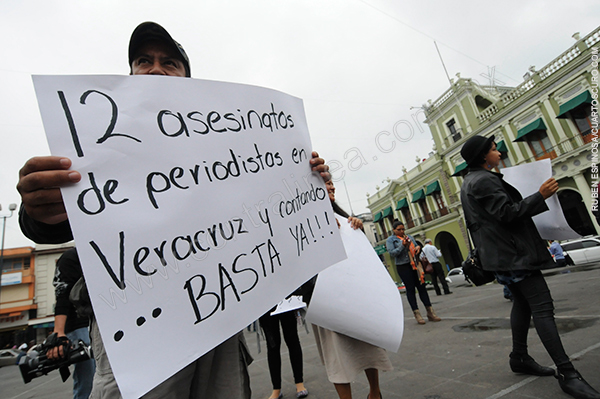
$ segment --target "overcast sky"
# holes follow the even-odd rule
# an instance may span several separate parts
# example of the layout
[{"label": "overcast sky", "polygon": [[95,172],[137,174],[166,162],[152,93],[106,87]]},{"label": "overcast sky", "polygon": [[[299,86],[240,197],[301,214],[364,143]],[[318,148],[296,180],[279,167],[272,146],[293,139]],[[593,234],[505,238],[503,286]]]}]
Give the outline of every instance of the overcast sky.
[{"label": "overcast sky", "polygon": [[[0,67],[0,163],[0,216],[8,215],[8,204],[21,202],[15,187],[20,167],[32,156],[49,154],[31,80],[31,74],[128,74],[127,47],[131,32],[141,22],[149,20],[161,23],[184,47],[191,59],[192,77],[257,85],[279,90],[303,98],[313,146],[327,161],[337,161],[344,166],[334,177],[343,177],[352,204],[349,204],[342,180],[336,183],[338,200],[343,207],[356,213],[367,212],[366,192],[373,194],[386,178],[400,177],[402,165],[409,169],[416,166],[415,157],[426,158],[433,145],[429,131],[414,107],[439,97],[450,86],[434,44],[436,40],[450,77],[458,72],[483,84],[490,83],[484,76],[494,67],[497,84],[517,86],[530,65],[541,68],[576,42],[570,36],[578,31],[583,37],[597,27],[600,20],[600,1],[580,0],[576,2],[515,0],[496,1],[468,0],[443,1],[341,0],[131,1],[1,0],[0,5],[0,39],[3,61]],[[380,153],[375,144],[375,137],[382,131],[391,131],[399,120],[404,138],[413,130],[415,136],[389,153]],[[16,214],[7,221],[5,248],[34,245],[19,232]],[[368,163],[361,165],[346,158],[359,152]]]}]

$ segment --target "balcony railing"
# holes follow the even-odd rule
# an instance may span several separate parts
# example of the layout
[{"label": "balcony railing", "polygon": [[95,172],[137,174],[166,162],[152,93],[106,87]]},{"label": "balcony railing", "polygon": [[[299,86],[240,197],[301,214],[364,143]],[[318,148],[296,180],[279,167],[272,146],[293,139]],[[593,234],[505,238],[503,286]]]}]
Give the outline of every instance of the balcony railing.
[{"label": "balcony railing", "polygon": [[[501,99],[504,107],[510,104],[537,85],[558,71],[581,54],[581,50],[577,43],[570,48],[541,69],[536,73],[539,78],[537,82],[533,77],[527,80],[516,87],[510,92],[502,96]],[[600,28],[598,28],[586,36],[583,41],[588,48],[590,48],[600,41]],[[500,110],[496,105],[491,105],[479,114],[478,118],[481,124]],[[443,102],[442,98],[435,103],[437,104]]]},{"label": "balcony railing", "polygon": [[437,211],[433,212],[426,216],[417,218],[418,224],[419,225],[423,225],[437,219],[450,213],[452,211],[448,208],[445,207]]},{"label": "balcony railing", "polygon": [[[562,155],[589,144],[591,142],[591,138],[586,144],[585,138],[578,134],[576,136],[562,140],[554,146],[546,149],[545,154],[547,155],[538,156],[534,154],[534,155],[526,159],[520,163],[525,163],[546,158],[550,158],[553,159]],[[583,144],[579,143],[583,140]]]}]

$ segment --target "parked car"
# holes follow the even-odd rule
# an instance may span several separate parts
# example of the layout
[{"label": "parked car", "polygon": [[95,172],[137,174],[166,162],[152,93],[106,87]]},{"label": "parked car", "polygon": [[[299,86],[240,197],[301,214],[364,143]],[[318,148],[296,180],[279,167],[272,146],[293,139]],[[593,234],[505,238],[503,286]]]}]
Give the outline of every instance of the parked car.
[{"label": "parked car", "polygon": [[446,281],[450,283],[453,282],[453,278],[454,276],[454,281],[459,281],[456,277],[461,276],[463,276],[463,277],[460,281],[463,281],[464,279],[462,267],[458,267],[456,268],[450,269],[446,277]]},{"label": "parked car", "polygon": [[588,237],[590,238],[585,238],[573,240],[561,243],[561,248],[562,246],[566,259],[570,258],[575,266],[577,265],[595,262],[600,262],[600,239],[595,237]]},{"label": "parked car", "polygon": [[4,349],[0,350],[0,367],[11,365],[15,365],[20,352],[16,350],[12,349]]}]

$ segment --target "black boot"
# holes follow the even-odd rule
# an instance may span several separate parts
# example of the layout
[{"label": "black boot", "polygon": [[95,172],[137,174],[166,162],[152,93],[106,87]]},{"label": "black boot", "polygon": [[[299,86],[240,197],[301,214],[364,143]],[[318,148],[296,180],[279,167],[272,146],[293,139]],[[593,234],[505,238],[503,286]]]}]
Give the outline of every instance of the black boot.
[{"label": "black boot", "polygon": [[509,362],[512,372],[518,373],[539,376],[551,376],[555,374],[554,369],[549,367],[545,367],[540,365],[530,356],[526,354],[524,355],[516,355],[511,353]]},{"label": "black boot", "polygon": [[566,393],[577,399],[600,399],[600,393],[590,386],[575,369],[570,370],[558,371],[556,377],[562,390]]}]

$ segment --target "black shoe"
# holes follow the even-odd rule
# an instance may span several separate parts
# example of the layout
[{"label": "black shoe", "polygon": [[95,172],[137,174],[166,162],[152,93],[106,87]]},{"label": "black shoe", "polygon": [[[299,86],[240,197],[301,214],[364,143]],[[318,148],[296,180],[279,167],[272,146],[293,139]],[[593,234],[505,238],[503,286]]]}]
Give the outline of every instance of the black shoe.
[{"label": "black shoe", "polygon": [[562,390],[566,393],[577,399],[600,399],[600,393],[589,385],[576,370],[560,372],[558,372],[556,377]]},{"label": "black shoe", "polygon": [[511,354],[510,361],[509,360],[510,367],[513,372],[518,373],[539,376],[551,376],[555,375],[554,369],[549,367],[545,367],[540,365],[529,355],[525,355],[518,357]]},{"label": "black shoe", "polygon": [[447,292],[443,293],[446,295],[448,295],[454,293],[450,291]]}]

